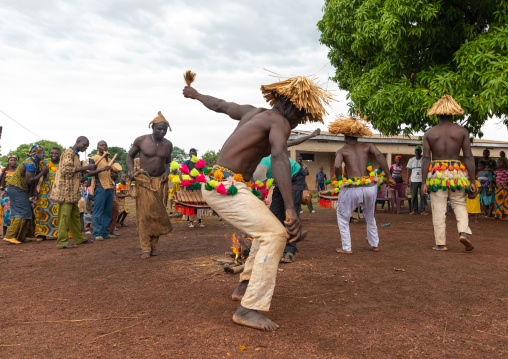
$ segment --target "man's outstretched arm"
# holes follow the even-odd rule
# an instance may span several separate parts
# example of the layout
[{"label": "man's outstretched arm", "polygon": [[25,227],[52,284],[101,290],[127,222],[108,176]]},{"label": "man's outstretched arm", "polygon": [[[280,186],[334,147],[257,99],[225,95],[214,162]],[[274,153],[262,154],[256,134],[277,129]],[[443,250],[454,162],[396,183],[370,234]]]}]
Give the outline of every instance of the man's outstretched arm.
[{"label": "man's outstretched arm", "polygon": [[287,142],[287,147],[289,147],[297,145],[302,143],[309,139],[319,135],[320,133],[320,129],[316,129],[314,132],[309,135],[298,138]]},{"label": "man's outstretched arm", "polygon": [[237,120],[241,120],[244,115],[248,112],[255,109],[255,107],[250,105],[241,105],[231,102],[227,102],[223,100],[207,95],[200,94],[199,92],[192,87],[186,85],[183,91],[184,97],[198,100],[206,107],[211,110],[215,112],[227,114],[229,116],[233,119]]}]

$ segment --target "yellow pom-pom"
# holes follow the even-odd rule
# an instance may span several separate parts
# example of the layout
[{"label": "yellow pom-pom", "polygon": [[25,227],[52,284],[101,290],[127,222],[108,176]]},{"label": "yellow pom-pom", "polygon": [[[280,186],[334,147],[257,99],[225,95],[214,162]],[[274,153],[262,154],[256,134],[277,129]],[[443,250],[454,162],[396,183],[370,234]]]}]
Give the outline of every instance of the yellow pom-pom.
[{"label": "yellow pom-pom", "polygon": [[268,179],[266,183],[266,187],[267,189],[271,187],[274,181],[274,180],[275,179],[271,178],[269,179]]},{"label": "yellow pom-pom", "polygon": [[261,187],[263,186],[263,182],[259,180],[258,180],[254,183],[257,185]]},{"label": "yellow pom-pom", "polygon": [[182,175],[182,179],[185,180],[190,181],[191,177],[188,175]]},{"label": "yellow pom-pom", "polygon": [[191,161],[191,162],[196,163],[200,160],[199,159],[197,156],[193,155],[192,154]]},{"label": "yellow pom-pom", "polygon": [[214,188],[215,188],[220,184],[216,181],[214,180],[210,180],[212,181],[207,182],[208,185]]},{"label": "yellow pom-pom", "polygon": [[170,169],[173,170],[177,170],[181,167],[180,166],[176,161],[172,161],[170,165]]},{"label": "yellow pom-pom", "polygon": [[220,182],[223,180],[224,176],[225,175],[221,172],[223,171],[217,170],[214,174],[214,180]]},{"label": "yellow pom-pom", "polygon": [[337,193],[341,190],[339,188],[335,188],[334,191],[336,193]]},{"label": "yellow pom-pom", "polygon": [[375,173],[371,171],[370,170],[369,176],[371,177],[375,177]]},{"label": "yellow pom-pom", "polygon": [[180,178],[178,177],[176,177],[172,179],[172,182],[176,184],[179,184],[180,182]]},{"label": "yellow pom-pom", "polygon": [[236,173],[238,174],[236,174],[233,176],[233,180],[239,182],[244,182],[244,179],[242,174]]},{"label": "yellow pom-pom", "polygon": [[200,172],[195,168],[191,170],[190,175],[195,178],[195,177],[199,176]]}]

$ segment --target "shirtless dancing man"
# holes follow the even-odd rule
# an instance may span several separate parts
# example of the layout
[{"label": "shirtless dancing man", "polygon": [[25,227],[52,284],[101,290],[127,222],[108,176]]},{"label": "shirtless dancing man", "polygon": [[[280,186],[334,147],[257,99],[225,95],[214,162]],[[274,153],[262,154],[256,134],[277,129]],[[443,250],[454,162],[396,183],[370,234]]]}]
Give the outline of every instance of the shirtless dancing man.
[{"label": "shirtless dancing man", "polygon": [[[432,247],[435,250],[446,251],[446,233],[445,214],[448,196],[456,216],[460,242],[465,246],[466,252],[475,249],[467,236],[472,234],[468,224],[468,215],[466,207],[466,187],[475,195],[477,190],[474,182],[475,176],[475,164],[471,149],[469,134],[465,128],[451,122],[453,115],[463,115],[464,111],[451,96],[445,95],[428,110],[428,116],[437,115],[439,124],[431,128],[424,134],[423,141],[422,180],[427,179],[422,191],[425,197],[431,190],[431,204],[436,246]],[[464,160],[464,165],[459,161],[461,149]],[[469,181],[468,176],[474,181]]]},{"label": "shirtless dancing man", "polygon": [[[387,183],[391,188],[395,183],[391,176],[386,159],[373,143],[365,142],[358,142],[358,137],[370,137],[372,133],[363,119],[349,118],[342,116],[330,125],[329,131],[334,135],[344,134],[346,144],[336,153],[335,166],[336,177],[342,185],[338,196],[337,211],[337,218],[343,247],[335,250],[339,253],[352,254],[349,225],[351,214],[361,203],[363,208],[363,213],[367,223],[367,238],[373,252],[378,252],[379,238],[374,214],[377,195],[377,175],[369,166],[369,155],[375,156],[376,161],[387,177]],[[343,172],[342,167],[343,161],[347,165],[348,181],[343,183],[341,177]]]},{"label": "shirtless dancing man", "polygon": [[[258,312],[269,310],[275,284],[279,261],[283,253],[287,237],[292,242],[296,242],[300,239],[301,227],[298,215],[295,211],[292,194],[290,168],[287,152],[287,143],[291,130],[299,124],[307,121],[322,122],[322,117],[325,113],[322,102],[328,103],[331,98],[329,93],[319,88],[311,81],[304,77],[297,77],[273,84],[260,87],[265,98],[273,107],[272,109],[258,108],[248,105],[240,105],[198,93],[193,87],[186,86],[183,91],[184,97],[198,100],[210,110],[228,115],[239,122],[235,130],[225,143],[214,169],[215,175],[227,189],[232,186],[234,176],[234,185],[238,191],[235,195],[225,195],[213,190],[202,189],[203,198],[219,215],[243,232],[248,233],[254,238],[244,271],[240,277],[240,281],[232,296],[234,300],[242,300],[233,317],[235,323],[266,331],[276,330],[279,326]],[[283,225],[260,199],[253,194],[248,186],[252,175],[262,158],[272,154],[272,171],[285,203],[288,219]]]},{"label": "shirtless dancing man", "polygon": [[[168,177],[170,170],[171,155],[173,146],[171,142],[164,138],[170,125],[159,110],[158,116],[149,124],[153,130],[152,134],[141,136],[135,139],[132,147],[127,154],[126,162],[129,172],[130,180],[136,179],[136,216],[142,253],[141,258],[149,258],[160,253],[155,249],[160,235],[168,234],[171,230],[171,223],[166,211],[166,207],[168,199]],[[139,172],[134,172],[134,158],[139,152],[140,158],[140,168]]]}]

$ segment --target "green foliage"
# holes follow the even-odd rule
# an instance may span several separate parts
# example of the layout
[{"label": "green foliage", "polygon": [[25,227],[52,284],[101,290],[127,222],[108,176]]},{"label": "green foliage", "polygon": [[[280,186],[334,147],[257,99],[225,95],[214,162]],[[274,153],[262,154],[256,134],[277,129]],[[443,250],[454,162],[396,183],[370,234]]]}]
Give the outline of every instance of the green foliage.
[{"label": "green foliage", "polygon": [[[122,167],[122,173],[128,173],[128,171],[126,163],[127,152],[128,151],[123,148],[115,146],[111,146],[113,147],[108,147],[108,151],[110,155],[111,160],[116,153],[117,157],[114,162],[118,162]],[[97,149],[95,149],[91,151],[91,153],[87,156],[92,157],[98,153]]]},{"label": "green foliage", "polygon": [[202,159],[206,162],[207,166],[212,166],[213,162],[218,160],[218,159],[220,155],[220,150],[217,151],[209,150],[208,151],[204,153],[201,157],[201,159]]},{"label": "green foliage", "polygon": [[188,155],[183,149],[176,146],[173,146],[172,156],[172,160],[176,161],[177,163],[182,164],[188,157]]},{"label": "green foliage", "polygon": [[[26,152],[34,143],[27,144],[23,144],[19,145],[17,149],[11,151],[6,155],[1,157],[0,160],[2,166],[6,166],[8,156],[12,155],[16,155],[19,159],[18,163],[26,159]],[[44,147],[45,151],[45,155],[46,159],[49,159],[49,154],[50,150],[54,147],[59,147],[63,151],[65,150],[62,145],[54,141],[42,140],[35,142],[35,143]]]},{"label": "green foliage", "polygon": [[458,119],[474,135],[482,136],[481,127],[489,117],[498,116],[508,125],[508,71],[508,1],[446,0],[329,0],[325,2],[323,19],[317,23],[321,34],[320,42],[329,47],[329,58],[336,71],[333,80],[337,82],[340,88],[349,92],[348,97],[351,114],[357,111],[368,116],[374,127],[386,135],[409,134],[424,130],[437,123],[437,118],[425,116],[427,111],[443,94],[451,94],[467,113]]}]

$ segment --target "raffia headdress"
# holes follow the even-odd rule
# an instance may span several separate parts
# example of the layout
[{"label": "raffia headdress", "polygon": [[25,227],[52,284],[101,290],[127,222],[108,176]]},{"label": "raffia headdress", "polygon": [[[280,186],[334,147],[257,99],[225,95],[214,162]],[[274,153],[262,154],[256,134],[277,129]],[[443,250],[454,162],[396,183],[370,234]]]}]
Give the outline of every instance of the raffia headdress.
[{"label": "raffia headdress", "polygon": [[330,133],[336,136],[342,134],[354,137],[371,137],[373,132],[369,129],[366,117],[362,118],[355,116],[348,116],[341,114],[337,116],[335,121],[330,124],[328,128]]},{"label": "raffia headdress", "polygon": [[171,131],[171,127],[170,127],[169,123],[162,114],[160,110],[158,113],[158,116],[153,119],[149,124],[149,128],[153,125],[163,122],[167,124],[169,128],[170,132]]},{"label": "raffia headdress", "polygon": [[292,102],[299,110],[303,110],[305,113],[300,123],[313,122],[318,122],[323,123],[323,116],[327,114],[323,104],[330,105],[330,101],[334,100],[330,91],[320,88],[315,82],[316,78],[310,78],[303,76],[294,77],[268,85],[261,86],[261,90],[265,99],[273,107],[282,95]]},{"label": "raffia headdress", "polygon": [[445,95],[433,105],[427,113],[428,116],[437,115],[463,115],[464,111],[456,101],[449,95]]}]

